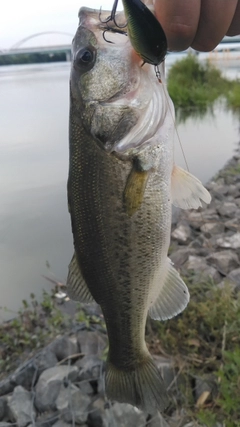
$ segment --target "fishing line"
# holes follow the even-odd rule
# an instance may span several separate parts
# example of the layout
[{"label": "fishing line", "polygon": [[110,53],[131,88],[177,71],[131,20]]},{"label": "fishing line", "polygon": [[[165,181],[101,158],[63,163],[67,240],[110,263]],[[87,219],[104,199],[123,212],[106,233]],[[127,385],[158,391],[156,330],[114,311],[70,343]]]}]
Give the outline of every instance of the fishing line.
[{"label": "fishing line", "polygon": [[172,112],[167,94],[167,92],[165,86],[165,82],[161,80],[161,78],[160,77],[159,82],[163,85],[163,89],[166,101],[167,101],[168,106],[173,122],[175,130],[177,137],[181,150],[183,156],[187,171],[190,172],[188,164],[180,138],[179,133],[177,128],[175,119]]},{"label": "fishing line", "polygon": [[[159,81],[163,86],[163,89],[164,93],[170,112],[174,125],[175,130],[177,137],[186,166],[187,171],[190,172],[187,160],[183,148],[178,131],[176,124],[176,122],[172,112],[167,94],[167,90],[165,87],[165,81],[162,81],[161,76],[160,70],[156,66],[156,75]],[[202,211],[200,211],[200,215],[202,220],[202,225],[205,222],[203,216]],[[207,239],[207,247],[212,248],[212,244]]]}]

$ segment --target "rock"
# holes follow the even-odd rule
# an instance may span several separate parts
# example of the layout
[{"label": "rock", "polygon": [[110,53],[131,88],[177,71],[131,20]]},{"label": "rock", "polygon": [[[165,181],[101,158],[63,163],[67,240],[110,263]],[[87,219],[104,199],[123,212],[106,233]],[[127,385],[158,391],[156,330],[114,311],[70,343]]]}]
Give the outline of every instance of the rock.
[{"label": "rock", "polygon": [[218,241],[216,242],[219,247],[235,249],[239,249],[240,247],[240,233],[238,232],[229,237],[222,237],[216,240]]},{"label": "rock", "polygon": [[[78,385],[79,389],[83,392],[82,393],[87,395],[88,393],[89,395],[93,394],[94,391],[91,385],[88,380],[83,380],[79,382],[78,381]],[[99,387],[98,390],[99,392]]]},{"label": "rock", "polygon": [[11,376],[11,382],[16,385],[21,385],[27,388],[31,388],[36,382],[40,374],[45,370],[56,365],[57,360],[55,356],[48,347],[37,353],[34,357],[27,361],[18,368]]},{"label": "rock", "polygon": [[52,427],[71,427],[72,425],[67,423],[62,420],[59,420],[55,423],[54,423]]},{"label": "rock", "polygon": [[213,235],[223,233],[225,229],[225,227],[224,223],[218,222],[209,222],[211,223],[206,223],[204,224],[200,227],[201,231],[207,235]]},{"label": "rock", "polygon": [[12,392],[14,390],[15,384],[11,382],[9,377],[1,381],[0,382],[0,396],[2,396]]},{"label": "rock", "polygon": [[85,356],[80,360],[79,360],[74,364],[79,367],[79,374],[77,378],[78,381],[96,379],[98,379],[103,369],[104,362],[96,356]]},{"label": "rock", "polygon": [[88,426],[91,427],[109,427],[108,419],[107,414],[105,408],[106,402],[100,397],[94,401],[89,409],[88,422]]},{"label": "rock", "polygon": [[160,413],[157,414],[153,416],[148,420],[147,427],[170,427],[167,421],[165,420],[164,419]]},{"label": "rock", "polygon": [[177,226],[173,232],[171,234],[172,238],[176,240],[181,244],[187,244],[187,242],[189,242],[191,235],[192,234],[191,229],[188,224],[184,223],[186,224],[181,224]]},{"label": "rock", "polygon": [[235,268],[239,266],[239,259],[236,253],[230,250],[224,250],[222,251],[213,253],[207,257],[207,262],[214,266],[221,274],[226,275],[230,272]]},{"label": "rock", "polygon": [[6,413],[7,406],[6,403],[7,403],[5,398],[0,398],[0,421],[2,421]]},{"label": "rock", "polygon": [[36,414],[33,403],[33,399],[31,393],[26,390],[20,385],[15,387],[14,391],[12,396],[8,398],[8,409],[10,417],[12,421],[17,423],[18,427],[26,427],[29,423],[34,421],[36,417]]},{"label": "rock", "polygon": [[55,408],[55,402],[57,398],[62,383],[66,380],[73,381],[77,378],[78,372],[78,368],[75,366],[69,366],[64,365],[46,369],[41,375],[36,386],[36,391],[35,404],[38,410],[42,412]]},{"label": "rock", "polygon": [[238,268],[232,271],[231,272],[228,276],[237,286],[238,289],[240,286],[240,268]]},{"label": "rock", "polygon": [[135,407],[129,404],[124,404],[116,402],[110,409],[106,410],[108,412],[109,426],[126,427],[126,426],[131,427],[141,426],[145,426],[146,422],[146,420],[145,416],[142,411],[141,411]]},{"label": "rock", "polygon": [[80,349],[81,352],[86,356],[90,355],[91,356],[96,355],[100,357],[107,344],[107,336],[99,333],[88,331],[84,330],[86,331],[82,331],[77,334],[77,339]]},{"label": "rock", "polygon": [[7,427],[14,426],[16,425],[8,422],[1,421],[3,422],[0,422],[0,427]]},{"label": "rock", "polygon": [[195,377],[195,382],[194,393],[196,402],[197,402],[204,392],[209,392],[214,398],[216,397],[218,393],[218,389],[215,377],[213,375],[209,374],[210,375],[206,375],[203,377]]},{"label": "rock", "polygon": [[195,256],[189,256],[189,260],[186,264],[186,268],[189,270],[193,270],[195,274],[194,281],[196,282],[200,280],[205,280],[211,278],[217,283],[221,282],[221,277],[217,270],[213,267],[208,265],[203,257]]},{"label": "rock", "polygon": [[65,422],[72,423],[73,421],[77,424],[82,424],[86,422],[88,417],[88,408],[91,402],[91,399],[87,396],[82,393],[81,390],[75,390],[71,389],[71,391],[68,395],[68,405],[67,410],[63,413],[62,417]]},{"label": "rock", "polygon": [[171,254],[170,257],[176,269],[177,269],[183,265],[187,262],[190,252],[190,250],[188,247],[184,247],[184,248],[179,249]]},{"label": "rock", "polygon": [[201,226],[203,223],[203,219],[202,214],[201,212],[191,211],[187,211],[183,213],[187,218],[188,222],[193,229],[199,230]]},{"label": "rock", "polygon": [[[31,426],[34,427],[50,427],[59,420],[59,413],[55,411],[49,411],[45,413],[44,413],[37,417],[35,425]],[[30,427],[29,425],[28,427]]]},{"label": "rock", "polygon": [[217,210],[220,215],[224,217],[232,218],[235,217],[236,211],[237,211],[237,207],[235,203],[230,202],[226,202],[217,207]]},{"label": "rock", "polygon": [[69,356],[79,353],[79,348],[77,340],[75,336],[71,337],[65,335],[59,338],[58,338],[52,342],[49,346],[51,350],[55,355],[58,361],[60,361],[68,357]]},{"label": "rock", "polygon": [[232,231],[233,231],[237,232],[239,228],[239,218],[235,218],[231,219],[227,221],[226,220],[224,224],[226,228]]}]

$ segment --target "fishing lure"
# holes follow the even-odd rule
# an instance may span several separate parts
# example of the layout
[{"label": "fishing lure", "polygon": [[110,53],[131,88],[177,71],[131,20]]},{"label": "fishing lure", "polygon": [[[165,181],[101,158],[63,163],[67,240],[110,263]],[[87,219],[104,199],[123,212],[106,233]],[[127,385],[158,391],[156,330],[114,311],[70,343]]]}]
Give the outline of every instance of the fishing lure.
[{"label": "fishing lure", "polygon": [[111,21],[119,28],[123,28],[127,25],[128,35],[132,45],[137,54],[142,58],[143,64],[148,63],[154,65],[156,68],[156,75],[158,71],[157,67],[165,58],[167,51],[167,40],[163,29],[160,23],[149,9],[141,0],[122,0],[125,14],[127,21],[126,25],[120,26],[116,21],[116,13],[118,0],[114,0],[114,2],[111,14],[104,22],[106,24]]}]

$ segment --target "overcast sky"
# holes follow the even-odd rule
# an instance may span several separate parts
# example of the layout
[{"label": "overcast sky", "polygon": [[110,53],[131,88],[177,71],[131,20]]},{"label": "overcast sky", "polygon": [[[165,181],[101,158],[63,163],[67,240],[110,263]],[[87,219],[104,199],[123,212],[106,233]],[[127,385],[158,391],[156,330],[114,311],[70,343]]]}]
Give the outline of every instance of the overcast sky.
[{"label": "overcast sky", "polygon": [[[47,44],[58,44],[71,42],[71,37],[75,32],[78,24],[78,11],[81,6],[85,6],[98,9],[102,6],[103,9],[112,9],[113,0],[23,0],[2,0],[1,4],[0,23],[0,50],[7,49],[11,47],[22,39],[32,34],[47,31],[60,31],[70,33],[71,36],[64,36],[56,35],[40,36],[27,42],[22,46],[37,46]],[[119,9],[123,8],[120,3]]]}]

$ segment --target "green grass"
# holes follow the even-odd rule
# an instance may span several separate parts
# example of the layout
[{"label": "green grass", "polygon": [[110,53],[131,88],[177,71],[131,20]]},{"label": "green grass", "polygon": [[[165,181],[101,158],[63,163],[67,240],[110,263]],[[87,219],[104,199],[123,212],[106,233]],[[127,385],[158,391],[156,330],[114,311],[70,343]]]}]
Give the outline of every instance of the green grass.
[{"label": "green grass", "polygon": [[[227,286],[223,289],[219,289],[211,283],[202,282],[198,286],[192,285],[190,280],[189,284],[191,300],[186,310],[178,317],[165,322],[152,322],[152,335],[148,335],[148,341],[151,349],[156,352],[159,344],[159,353],[174,355],[177,369],[181,371],[181,375],[185,378],[185,388],[181,391],[185,397],[183,402],[178,402],[187,412],[190,420],[201,426],[212,427],[218,422],[225,422],[225,427],[240,427],[240,421],[240,332],[240,295],[233,295],[231,288]],[[197,408],[193,390],[192,382],[196,376],[204,378],[210,375],[215,379],[215,391],[204,404]]]},{"label": "green grass", "polygon": [[188,55],[187,57],[175,63],[169,71],[168,80],[168,90],[177,111],[183,109],[187,110],[192,113],[203,114],[213,105],[216,100],[222,97],[226,99],[228,107],[229,107],[235,110],[240,108],[240,84],[236,81],[230,81],[222,77],[221,71],[214,67],[208,62],[200,63],[195,55]]}]

